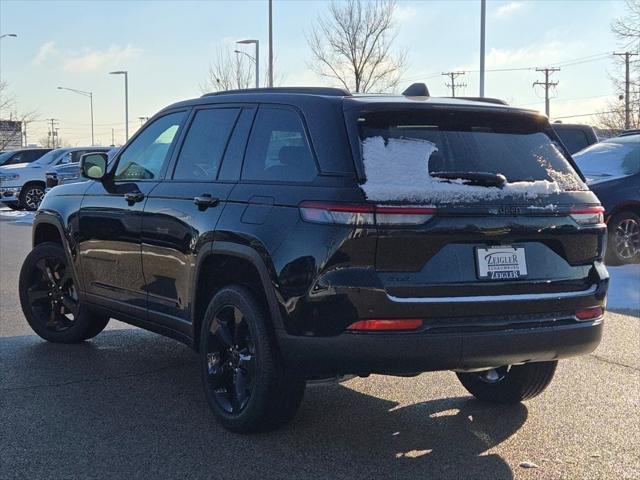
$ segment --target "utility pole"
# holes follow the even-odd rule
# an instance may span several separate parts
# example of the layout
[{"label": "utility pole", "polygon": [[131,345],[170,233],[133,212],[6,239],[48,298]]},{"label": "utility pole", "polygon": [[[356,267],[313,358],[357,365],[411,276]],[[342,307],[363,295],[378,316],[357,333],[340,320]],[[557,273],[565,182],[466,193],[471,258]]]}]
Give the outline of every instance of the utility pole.
[{"label": "utility pole", "polygon": [[451,96],[455,98],[455,91],[457,87],[465,87],[468,85],[464,84],[456,83],[455,80],[458,77],[467,73],[463,71],[458,71],[456,72],[446,72],[441,75],[446,76],[450,78],[451,83],[447,83],[446,86],[450,88],[451,88]]},{"label": "utility pole", "polygon": [[269,0],[268,3],[269,33],[269,40],[268,63],[268,87],[271,88],[273,87],[273,40],[272,7],[272,0]]},{"label": "utility pole", "polygon": [[631,129],[630,118],[630,57],[633,56],[638,55],[637,53],[627,52],[622,53],[614,53],[614,55],[619,56],[624,56],[625,58],[625,118],[625,129]]},{"label": "utility pole", "polygon": [[23,131],[24,143],[24,147],[26,147],[28,146],[27,135],[27,124],[28,124],[26,120],[23,120]]},{"label": "utility pole", "polygon": [[50,124],[50,129],[48,133],[48,143],[47,147],[56,148],[56,144],[55,142],[57,133],[55,127],[58,122],[58,120],[59,119],[51,118],[46,120],[51,123]]},{"label": "utility pole", "polygon": [[111,146],[114,147],[115,145],[115,137],[114,128],[112,128],[112,141]]},{"label": "utility pole", "polygon": [[480,32],[481,30],[480,47],[480,76],[479,95],[482,99],[485,95],[485,36],[486,14],[486,0],[481,0],[481,25]]},{"label": "utility pole", "polygon": [[551,82],[549,79],[551,74],[557,71],[560,71],[560,68],[554,67],[549,67],[545,68],[536,68],[536,71],[543,72],[545,76],[545,80],[543,82],[537,81],[533,83],[533,86],[540,85],[544,86],[545,90],[545,112],[548,118],[550,115],[550,102],[549,91],[551,87],[557,86],[559,82]]}]

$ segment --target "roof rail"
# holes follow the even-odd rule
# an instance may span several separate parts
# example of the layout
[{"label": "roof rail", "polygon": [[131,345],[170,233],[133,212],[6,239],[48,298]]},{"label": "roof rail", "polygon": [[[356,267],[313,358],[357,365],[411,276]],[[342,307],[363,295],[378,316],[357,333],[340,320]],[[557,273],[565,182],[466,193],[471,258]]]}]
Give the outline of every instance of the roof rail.
[{"label": "roof rail", "polygon": [[202,95],[203,97],[212,96],[232,94],[270,93],[284,93],[303,94],[327,96],[351,96],[351,94],[348,90],[343,88],[323,87],[273,87],[271,88],[253,88],[229,90],[209,93]]},{"label": "roof rail", "polygon": [[630,130],[626,130],[618,134],[618,137],[622,137],[627,136],[636,135],[640,134],[640,129],[628,129]]},{"label": "roof rail", "polygon": [[504,100],[496,98],[486,97],[470,97],[466,96],[464,97],[446,97],[449,98],[454,98],[472,101],[495,104],[504,105],[508,106],[509,104]]}]

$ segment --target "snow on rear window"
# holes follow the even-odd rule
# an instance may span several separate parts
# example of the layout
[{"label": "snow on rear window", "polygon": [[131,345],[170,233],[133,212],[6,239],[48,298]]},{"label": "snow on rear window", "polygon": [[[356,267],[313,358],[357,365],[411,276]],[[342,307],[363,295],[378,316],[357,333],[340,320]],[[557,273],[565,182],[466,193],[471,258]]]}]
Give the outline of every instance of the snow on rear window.
[{"label": "snow on rear window", "polygon": [[447,180],[431,176],[429,172],[439,169],[430,168],[429,162],[438,150],[437,145],[431,141],[407,138],[384,138],[380,136],[372,136],[362,139],[362,154],[367,180],[361,187],[364,191],[367,199],[374,201],[405,201],[417,203],[456,203],[518,197],[529,200],[567,190],[581,190],[587,187],[572,171],[556,171],[542,155],[535,158],[540,167],[545,169],[550,180],[510,181],[502,188],[494,187],[467,185],[463,179]]}]

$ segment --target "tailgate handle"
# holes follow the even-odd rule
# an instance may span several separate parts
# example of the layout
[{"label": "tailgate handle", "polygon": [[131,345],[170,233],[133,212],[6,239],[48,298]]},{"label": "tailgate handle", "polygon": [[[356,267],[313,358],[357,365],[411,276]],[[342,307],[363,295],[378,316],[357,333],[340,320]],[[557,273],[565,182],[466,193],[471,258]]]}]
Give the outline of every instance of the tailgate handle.
[{"label": "tailgate handle", "polygon": [[201,195],[194,197],[193,201],[195,205],[196,205],[201,209],[207,209],[208,207],[215,206],[219,203],[219,199],[214,197],[211,194],[205,193]]}]

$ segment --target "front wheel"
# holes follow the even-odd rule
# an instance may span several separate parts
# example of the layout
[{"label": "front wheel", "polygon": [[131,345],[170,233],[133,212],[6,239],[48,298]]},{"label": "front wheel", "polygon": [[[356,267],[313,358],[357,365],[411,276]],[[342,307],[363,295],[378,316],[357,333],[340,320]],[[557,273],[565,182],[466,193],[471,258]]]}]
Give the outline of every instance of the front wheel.
[{"label": "front wheel", "polygon": [[267,325],[266,315],[250,290],[242,286],[231,286],[222,289],[211,300],[202,323],[200,338],[201,372],[208,403],[217,420],[226,428],[234,432],[245,433],[274,429],[287,423],[295,414],[303,397],[305,386],[305,380],[283,365]]},{"label": "front wheel", "polygon": [[22,266],[19,281],[19,293],[22,310],[31,328],[43,339],[57,343],[76,343],[94,337],[105,328],[109,320],[108,316],[98,315],[88,309],[81,303],[72,272],[72,268],[68,263],[63,247],[59,244],[48,242],[37,245],[27,256]]},{"label": "front wheel", "polygon": [[27,184],[22,190],[20,197],[20,205],[28,211],[33,211],[37,210],[44,197],[45,193],[44,189],[41,185],[37,184]]},{"label": "front wheel", "polygon": [[529,363],[521,365],[505,366],[477,372],[457,372],[458,378],[464,387],[473,395],[480,400],[489,402],[506,404],[519,402],[530,399],[542,393],[550,383],[554,375],[557,365],[557,361]]}]

